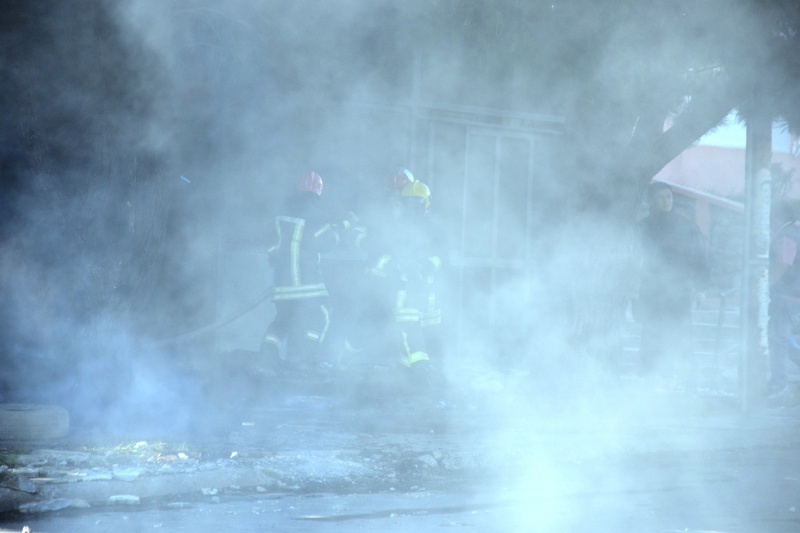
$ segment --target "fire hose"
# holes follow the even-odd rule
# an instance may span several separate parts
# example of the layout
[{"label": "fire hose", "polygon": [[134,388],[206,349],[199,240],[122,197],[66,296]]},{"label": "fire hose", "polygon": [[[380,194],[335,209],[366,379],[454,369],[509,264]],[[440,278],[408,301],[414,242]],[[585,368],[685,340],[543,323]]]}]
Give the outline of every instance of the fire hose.
[{"label": "fire hose", "polygon": [[179,335],[158,340],[158,345],[164,345],[173,344],[190,340],[199,336],[216,330],[234,321],[248,313],[270,298],[274,292],[274,288],[270,287],[241,308],[219,320],[196,329]]}]

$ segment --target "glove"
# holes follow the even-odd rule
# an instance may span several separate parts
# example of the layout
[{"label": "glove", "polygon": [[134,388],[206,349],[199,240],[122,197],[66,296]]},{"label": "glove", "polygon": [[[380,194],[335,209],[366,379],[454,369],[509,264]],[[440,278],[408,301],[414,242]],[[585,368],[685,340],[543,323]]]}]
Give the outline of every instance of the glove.
[{"label": "glove", "polygon": [[358,217],[357,217],[352,211],[348,212],[346,217],[341,223],[341,228],[344,230],[348,230],[356,226],[359,221]]}]

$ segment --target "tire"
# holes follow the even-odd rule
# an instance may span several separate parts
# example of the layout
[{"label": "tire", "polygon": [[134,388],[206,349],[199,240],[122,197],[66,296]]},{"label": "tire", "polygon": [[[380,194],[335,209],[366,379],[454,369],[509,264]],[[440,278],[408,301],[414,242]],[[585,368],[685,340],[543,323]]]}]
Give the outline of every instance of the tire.
[{"label": "tire", "polygon": [[63,407],[52,405],[28,404],[0,404],[0,440],[38,440],[57,439],[66,436],[69,430],[69,413]]}]

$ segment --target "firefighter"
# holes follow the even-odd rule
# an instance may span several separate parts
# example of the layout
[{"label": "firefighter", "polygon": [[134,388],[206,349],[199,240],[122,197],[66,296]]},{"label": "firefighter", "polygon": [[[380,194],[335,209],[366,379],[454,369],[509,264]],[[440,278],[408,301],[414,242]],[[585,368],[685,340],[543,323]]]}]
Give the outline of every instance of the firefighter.
[{"label": "firefighter", "polygon": [[396,357],[402,366],[408,368],[419,384],[430,385],[432,377],[430,358],[426,345],[423,324],[426,318],[431,319],[431,324],[438,322],[436,318],[438,306],[429,298],[434,280],[441,263],[438,256],[433,252],[427,225],[427,216],[430,205],[430,189],[417,179],[406,183],[398,196],[393,220],[387,229],[386,238],[381,241],[382,252],[375,255],[368,268],[368,273],[381,282],[390,295],[394,327]]},{"label": "firefighter", "polygon": [[274,270],[274,288],[272,300],[276,308],[276,314],[262,339],[260,348],[262,362],[257,371],[271,376],[284,368],[281,352],[282,345],[286,345],[286,362],[293,366],[297,364],[314,367],[326,337],[330,323],[328,292],[322,277],[320,266],[320,254],[332,250],[340,241],[340,232],[350,226],[348,221],[333,225],[320,204],[323,182],[318,173],[312,171],[299,176],[296,183],[297,192],[289,198],[275,221],[277,243],[268,251],[270,262]]},{"label": "firefighter", "polygon": [[[438,255],[440,240],[436,238],[434,225],[430,218],[430,189],[420,181],[408,184],[403,190],[401,196],[405,209],[412,218],[410,222],[410,227],[413,231],[412,238],[416,240],[422,263],[421,273],[423,277],[423,282],[420,288],[421,294],[424,299],[420,309],[420,323],[426,347],[429,353],[441,355],[441,342],[440,333],[442,318],[440,303],[437,293],[437,282],[439,278],[442,265],[441,257]],[[420,213],[420,202],[416,198],[424,199],[421,203],[423,209]]]},{"label": "firefighter", "polygon": [[416,181],[410,170],[404,167],[400,167],[395,173],[390,176],[389,184],[389,188],[393,195],[401,196],[407,185]]},{"label": "firefighter", "polygon": [[[351,320],[346,321],[349,325],[337,362],[342,369],[348,367],[357,361],[364,361],[365,356],[384,349],[388,343],[387,338],[393,337],[394,323],[393,307],[385,303],[393,301],[393,294],[390,289],[387,295],[387,284],[370,275],[352,280],[353,297],[358,303],[350,308]],[[359,213],[362,222],[353,228],[355,246],[364,256],[367,263],[384,253],[386,244],[391,243],[396,237],[395,232],[400,213],[401,194],[405,186],[415,181],[413,174],[406,168],[401,167],[389,175],[384,186],[361,197]],[[360,272],[366,271],[363,265]]]}]

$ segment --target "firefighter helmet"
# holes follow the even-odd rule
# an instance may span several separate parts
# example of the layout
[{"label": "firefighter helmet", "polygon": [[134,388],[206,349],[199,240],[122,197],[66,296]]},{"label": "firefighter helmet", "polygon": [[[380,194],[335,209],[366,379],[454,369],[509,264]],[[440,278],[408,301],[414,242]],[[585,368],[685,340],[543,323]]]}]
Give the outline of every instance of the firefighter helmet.
[{"label": "firefighter helmet", "polygon": [[415,181],[407,184],[403,189],[401,193],[401,197],[406,198],[419,199],[420,203],[424,203],[425,212],[430,208],[430,190],[428,186],[419,181]]},{"label": "firefighter helmet", "polygon": [[301,192],[310,192],[319,196],[322,192],[323,186],[322,178],[316,172],[310,171],[298,177],[297,182],[297,190]]},{"label": "firefighter helmet", "polygon": [[413,174],[408,169],[403,167],[398,169],[395,173],[390,176],[389,185],[391,189],[401,190],[409,184],[415,181]]}]

